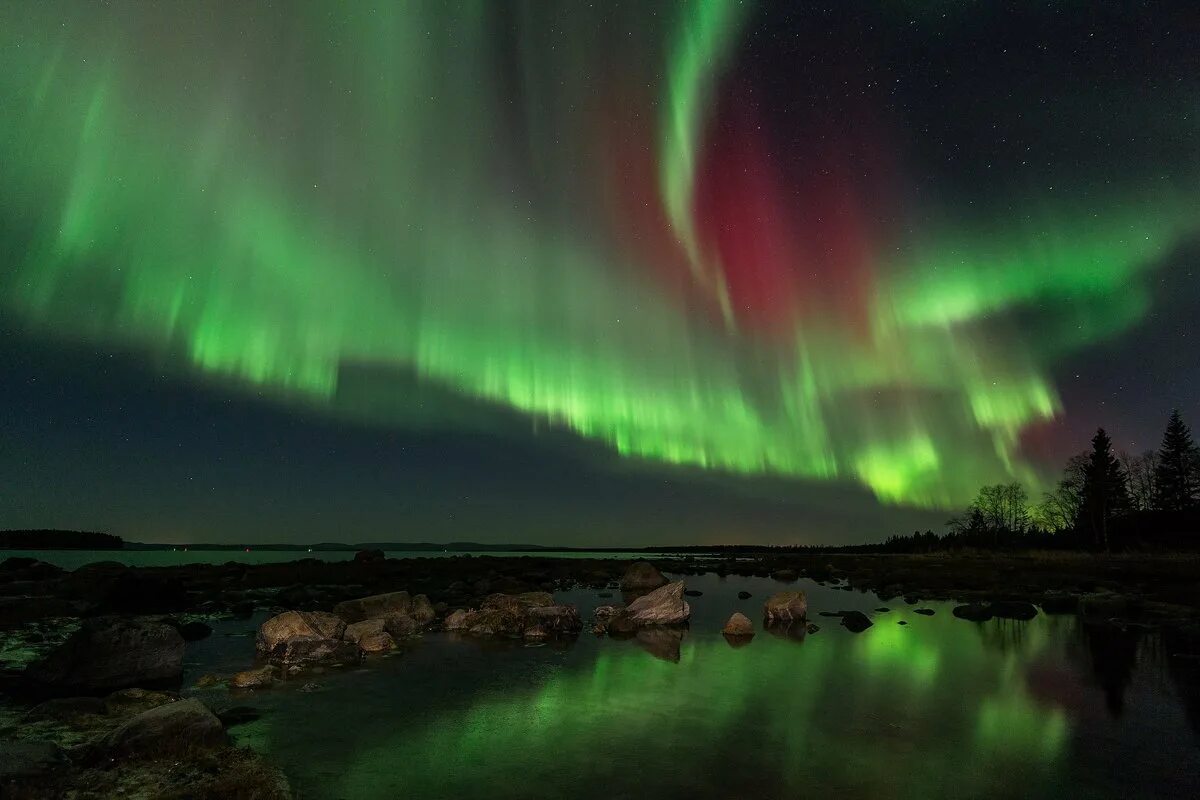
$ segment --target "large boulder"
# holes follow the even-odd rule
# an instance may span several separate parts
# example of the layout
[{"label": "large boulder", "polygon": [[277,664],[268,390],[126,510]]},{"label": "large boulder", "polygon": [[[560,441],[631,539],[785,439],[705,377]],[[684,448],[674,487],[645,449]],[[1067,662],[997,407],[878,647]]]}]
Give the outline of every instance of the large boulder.
[{"label": "large boulder", "polygon": [[149,757],[182,753],[199,749],[218,747],[226,743],[226,735],[220,720],[199,700],[187,699],[150,709],[131,718],[107,735],[103,741],[104,749],[116,757]]},{"label": "large boulder", "polygon": [[465,609],[457,609],[449,614],[448,614],[444,622],[444,628],[448,631],[455,631],[464,630],[469,627],[468,622],[471,613]]},{"label": "large boulder", "polygon": [[347,641],[358,643],[366,636],[379,634],[384,632],[385,628],[385,620],[377,618],[354,623],[346,626],[342,637]]},{"label": "large boulder", "polygon": [[764,618],[769,623],[789,623],[793,621],[805,620],[807,616],[807,601],[805,592],[798,591],[783,591],[775,593],[766,600],[763,607]]},{"label": "large boulder", "polygon": [[427,595],[423,594],[417,594],[413,599],[410,614],[417,624],[423,628],[426,627],[436,619],[437,614]]},{"label": "large boulder", "polygon": [[288,611],[271,618],[260,627],[256,643],[258,651],[272,661],[287,666],[299,665],[319,661],[350,663],[357,659],[358,651],[357,644],[342,640],[347,625],[336,615],[320,612]]},{"label": "large boulder", "polygon": [[630,565],[621,579],[620,586],[623,591],[640,591],[656,589],[665,585],[668,581],[654,565],[646,561],[638,561]]},{"label": "large boulder", "polygon": [[352,623],[375,618],[384,618],[392,613],[412,614],[413,600],[407,591],[394,592],[369,596],[340,602],[333,608],[333,613],[348,623]]},{"label": "large boulder", "polygon": [[87,621],[63,643],[40,661],[31,664],[25,672],[25,677],[40,690],[55,694],[98,694],[132,686],[177,684],[181,677],[185,642],[176,629],[160,622],[99,618]]},{"label": "large boulder", "polygon": [[677,581],[666,585],[636,599],[627,606],[625,615],[628,620],[638,627],[661,625],[674,625],[686,622],[690,615],[690,606],[684,599],[684,581]]},{"label": "large boulder", "polygon": [[258,631],[256,643],[258,650],[268,654],[281,644],[297,638],[326,639],[342,639],[347,626],[340,617],[324,612],[287,611],[273,617],[264,622]]},{"label": "large boulder", "polygon": [[752,621],[742,613],[738,612],[734,612],[729,619],[723,628],[722,633],[728,637],[752,637],[755,631]]}]

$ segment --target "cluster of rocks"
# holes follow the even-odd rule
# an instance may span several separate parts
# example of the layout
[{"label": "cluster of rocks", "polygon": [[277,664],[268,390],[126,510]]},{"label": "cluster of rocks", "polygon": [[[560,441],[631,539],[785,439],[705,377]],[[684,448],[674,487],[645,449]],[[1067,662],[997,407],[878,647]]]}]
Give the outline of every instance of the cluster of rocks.
[{"label": "cluster of rocks", "polygon": [[283,800],[292,796],[285,777],[250,751],[231,746],[225,721],[198,699],[183,699],[174,693],[133,688],[117,691],[102,697],[89,695],[50,699],[30,709],[16,726],[0,730],[0,797],[35,798],[70,796],[82,799],[118,796],[256,797],[265,800]]},{"label": "cluster of rocks", "polygon": [[573,605],[555,603],[553,596],[546,592],[527,592],[513,595],[496,593],[488,596],[478,609],[458,609],[446,616],[444,630],[464,633],[474,636],[493,636],[518,637],[528,640],[541,640],[553,637],[577,634],[583,628],[578,609]]}]

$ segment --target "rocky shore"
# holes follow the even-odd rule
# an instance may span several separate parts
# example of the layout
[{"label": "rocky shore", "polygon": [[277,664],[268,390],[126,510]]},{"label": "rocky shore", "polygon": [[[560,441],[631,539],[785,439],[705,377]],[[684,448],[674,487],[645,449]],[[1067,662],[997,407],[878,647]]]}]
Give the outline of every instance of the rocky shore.
[{"label": "rocky shore", "polygon": [[[685,576],[710,573],[774,578],[779,590],[763,598],[759,620],[734,612],[720,631],[734,648],[751,644],[757,629],[798,640],[819,631],[804,591],[786,585],[806,578],[835,590],[875,592],[882,600],[908,604],[914,614],[935,613],[919,606],[922,600],[957,600],[952,613],[965,624],[993,619],[1030,619],[1041,613],[1077,613],[1086,624],[1118,630],[1160,628],[1173,658],[1195,659],[1200,653],[1200,593],[1194,591],[1200,560],[1191,557],[815,556],[693,557],[646,562],[538,557],[464,557],[394,560],[366,551],[350,562],[299,561],[285,564],[226,564],[137,569],[106,561],[69,572],[24,558],[0,562],[0,634],[9,653],[24,649],[31,657],[3,671],[1,687],[21,714],[0,727],[0,791],[5,797],[100,796],[279,798],[290,796],[285,779],[253,753],[232,746],[225,730],[253,712],[230,704],[216,713],[199,700],[179,694],[186,643],[208,636],[212,620],[267,612],[241,672],[201,677],[199,687],[226,687],[231,696],[256,691],[402,649],[407,641],[433,630],[481,641],[566,642],[584,632],[628,640],[660,659],[677,662],[692,612]],[[613,601],[587,610],[556,601],[553,592],[587,586]],[[867,635],[875,621],[862,611],[820,610],[851,633]]]}]

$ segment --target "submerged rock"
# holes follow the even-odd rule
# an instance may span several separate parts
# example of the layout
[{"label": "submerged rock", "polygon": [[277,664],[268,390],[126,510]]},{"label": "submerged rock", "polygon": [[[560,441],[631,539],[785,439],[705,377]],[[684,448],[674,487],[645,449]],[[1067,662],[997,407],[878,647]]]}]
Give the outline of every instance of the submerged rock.
[{"label": "submerged rock", "polygon": [[654,565],[646,561],[638,561],[630,565],[622,577],[620,583],[620,588],[624,591],[652,590],[664,586],[668,581]]},{"label": "submerged rock", "polygon": [[636,599],[627,606],[625,616],[630,622],[639,627],[662,625],[676,625],[687,621],[690,616],[690,605],[683,599],[684,585],[683,581],[677,581],[666,585]]},{"label": "submerged rock", "polygon": [[936,613],[934,609],[924,608],[919,608],[914,610],[914,613],[925,616],[932,616]]},{"label": "submerged rock", "polygon": [[781,622],[785,623],[797,620],[804,620],[807,616],[807,602],[805,593],[801,591],[782,591],[773,594],[765,602],[763,608],[764,618],[769,622]]},{"label": "submerged rock", "polygon": [[177,630],[164,623],[121,619],[100,618],[86,621],[83,626],[43,659],[30,665],[23,676],[41,690],[59,694],[95,694],[136,685],[156,685],[177,683],[181,677],[185,643]]},{"label": "submerged rock", "polygon": [[754,626],[751,620],[743,614],[739,612],[734,612],[723,627],[722,632],[726,637],[737,637],[746,638],[751,637],[755,634]]}]

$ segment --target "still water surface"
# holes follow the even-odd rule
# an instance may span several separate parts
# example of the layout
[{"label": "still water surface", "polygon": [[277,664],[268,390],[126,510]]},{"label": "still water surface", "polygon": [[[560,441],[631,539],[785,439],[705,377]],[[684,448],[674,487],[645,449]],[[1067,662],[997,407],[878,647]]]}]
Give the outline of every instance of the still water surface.
[{"label": "still water surface", "polygon": [[[687,578],[704,596],[692,599],[692,627],[685,637],[622,641],[583,634],[572,644],[534,647],[463,640],[448,634],[428,634],[398,655],[376,659],[355,670],[317,675],[318,691],[299,692],[300,682],[277,690],[229,696],[222,690],[196,693],[216,705],[249,704],[265,711],[261,720],[233,729],[240,741],[270,755],[304,798],[745,798],[1107,798],[1200,796],[1200,743],[1196,684],[1172,668],[1157,639],[1144,635],[1091,637],[1073,616],[1041,616],[1030,622],[1000,621],[978,624],[952,618],[949,604],[929,603],[937,614],[923,617],[901,601],[883,614],[877,597],[801,582],[821,631],[797,641],[760,632],[749,646],[732,648],[718,632],[728,614],[739,608],[757,621],[763,597],[782,586],[770,579],[705,576]],[[255,620],[221,623],[215,636],[189,647],[188,684],[203,673],[242,669],[250,664]],[[842,609],[871,611],[876,625],[856,636],[815,611]],[[604,602],[593,590],[558,594],[585,612]],[[743,588],[755,597],[736,599]]]}]

